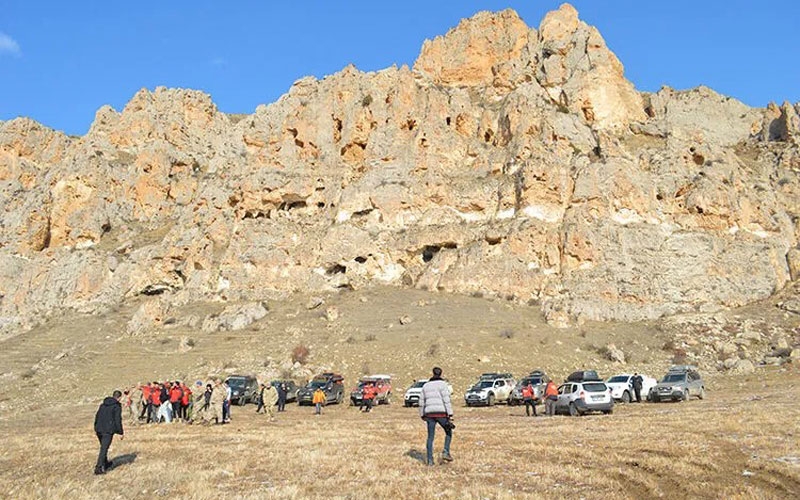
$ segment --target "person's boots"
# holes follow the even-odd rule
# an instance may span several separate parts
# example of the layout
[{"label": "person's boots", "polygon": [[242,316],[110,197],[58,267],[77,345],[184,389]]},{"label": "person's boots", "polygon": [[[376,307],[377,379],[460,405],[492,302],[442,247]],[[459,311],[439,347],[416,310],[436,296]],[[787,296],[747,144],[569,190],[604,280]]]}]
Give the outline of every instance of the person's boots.
[{"label": "person's boots", "polygon": [[442,461],[445,462],[452,462],[453,460],[452,456],[447,452],[443,452],[442,455]]}]

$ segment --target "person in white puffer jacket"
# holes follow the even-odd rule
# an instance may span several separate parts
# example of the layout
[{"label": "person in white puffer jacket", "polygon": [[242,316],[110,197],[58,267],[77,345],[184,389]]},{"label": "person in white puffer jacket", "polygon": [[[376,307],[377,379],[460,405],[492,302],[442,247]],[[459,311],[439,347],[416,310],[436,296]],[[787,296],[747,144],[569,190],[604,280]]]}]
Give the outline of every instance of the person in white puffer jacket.
[{"label": "person in white puffer jacket", "polygon": [[453,414],[449,385],[441,378],[442,370],[438,367],[433,367],[433,377],[423,385],[419,402],[420,417],[426,421],[428,431],[426,448],[427,454],[426,465],[434,465],[433,454],[433,445],[437,423],[444,429],[445,433],[444,449],[442,455],[442,461],[449,462],[453,460],[450,451],[450,447],[452,439],[452,431],[455,426],[452,422]]}]

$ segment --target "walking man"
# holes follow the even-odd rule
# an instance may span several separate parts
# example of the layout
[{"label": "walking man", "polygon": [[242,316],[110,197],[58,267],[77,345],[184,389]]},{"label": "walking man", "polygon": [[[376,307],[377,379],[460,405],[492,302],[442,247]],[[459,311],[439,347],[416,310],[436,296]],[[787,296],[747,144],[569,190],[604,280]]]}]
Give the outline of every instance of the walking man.
[{"label": "walking man", "polygon": [[266,388],[265,384],[261,382],[260,387],[260,389],[259,394],[257,400],[258,404],[256,412],[257,414],[261,412],[261,411],[264,407],[265,402],[264,401],[264,396]]},{"label": "walking man", "polygon": [[643,377],[637,373],[635,373],[631,380],[635,394],[635,398],[637,403],[641,403],[641,392],[643,384]]},{"label": "walking man", "polygon": [[536,417],[537,416],[536,407],[534,399],[534,390],[532,385],[529,382],[522,390],[522,394],[523,400],[525,407],[526,412],[526,416],[531,416],[531,409],[532,407],[533,416]]},{"label": "walking man", "polygon": [[287,396],[288,391],[285,383],[281,382],[277,387],[278,403],[278,412],[282,412],[285,411],[285,407]]},{"label": "walking man", "polygon": [[315,406],[315,415],[321,415],[321,409],[326,400],[326,396],[324,391],[318,387],[313,394],[312,402]]},{"label": "walking man", "polygon": [[130,422],[132,426],[138,423],[142,412],[143,393],[141,384],[137,384],[130,392],[128,396],[130,400],[129,412]]},{"label": "walking man", "polygon": [[224,405],[227,399],[227,388],[217,379],[211,393],[209,409],[211,414],[216,421],[217,424],[226,424],[224,416]]},{"label": "walking man", "polygon": [[546,386],[544,397],[545,397],[545,408],[547,416],[553,416],[555,412],[556,401],[558,400],[558,389],[555,383],[551,379]]},{"label": "walking man", "polygon": [[278,401],[278,395],[276,390],[271,384],[267,384],[263,392],[264,408],[267,415],[270,421],[274,421],[275,417],[276,405]]},{"label": "walking man", "polygon": [[108,460],[107,456],[114,434],[120,434],[120,439],[124,439],[124,433],[122,425],[122,411],[120,400],[122,395],[119,390],[115,390],[111,397],[106,397],[96,413],[94,425],[94,429],[100,444],[100,449],[94,472],[97,475],[103,474],[112,467],[112,462]]},{"label": "walking man", "polygon": [[454,426],[452,422],[453,414],[450,391],[446,382],[441,378],[442,374],[441,368],[433,367],[433,377],[423,385],[419,401],[419,415],[427,423],[427,440],[426,447],[427,455],[426,464],[430,466],[434,465],[433,454],[433,449],[436,424],[440,425],[444,429],[445,435],[444,447],[442,455],[442,461],[449,462],[453,460],[450,451],[452,436],[452,430]]},{"label": "walking man", "polygon": [[374,384],[368,383],[363,386],[362,392],[362,402],[360,410],[363,412],[370,412],[373,406],[375,395],[376,397],[376,388]]}]

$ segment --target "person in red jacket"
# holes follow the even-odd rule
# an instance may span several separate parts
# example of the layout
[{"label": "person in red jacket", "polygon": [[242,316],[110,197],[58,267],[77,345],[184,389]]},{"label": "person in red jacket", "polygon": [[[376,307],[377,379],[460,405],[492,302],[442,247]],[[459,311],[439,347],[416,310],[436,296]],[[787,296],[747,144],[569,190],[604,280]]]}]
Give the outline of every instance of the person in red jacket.
[{"label": "person in red jacket", "polygon": [[161,385],[157,382],[153,382],[151,392],[151,407],[152,419],[148,418],[148,424],[151,420],[157,422],[159,418],[158,416],[162,400],[161,401],[162,389]]},{"label": "person in red jacket", "polygon": [[146,423],[150,423],[153,417],[152,404],[153,384],[152,382],[142,387],[143,400],[144,404],[143,413],[142,417],[146,415]]},{"label": "person in red jacket", "polygon": [[181,399],[181,414],[185,422],[189,420],[189,407],[190,405],[192,392],[189,387],[184,384],[186,383],[181,383],[182,396]]},{"label": "person in red jacket", "polygon": [[173,415],[176,420],[182,418],[181,403],[182,398],[183,394],[180,384],[177,380],[169,389],[169,399],[173,409]]},{"label": "person in red jacket", "polygon": [[363,387],[362,392],[362,400],[361,411],[366,412],[370,412],[372,408],[374,399],[376,395],[376,388],[374,384],[368,383]]}]

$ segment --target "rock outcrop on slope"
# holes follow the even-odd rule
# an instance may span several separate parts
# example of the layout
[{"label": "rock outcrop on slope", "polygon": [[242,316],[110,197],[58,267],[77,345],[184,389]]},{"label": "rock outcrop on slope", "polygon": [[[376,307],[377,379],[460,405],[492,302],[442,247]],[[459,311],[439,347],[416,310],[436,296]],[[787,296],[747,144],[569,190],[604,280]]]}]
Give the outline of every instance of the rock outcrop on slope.
[{"label": "rock outcrop on slope", "polygon": [[301,290],[322,291],[381,283],[454,292],[493,294],[539,304],[552,323],[565,323],[577,319],[634,320],[738,306],[772,295],[797,276],[800,200],[799,105],[755,109],[706,88],[638,93],[597,30],[581,21],[572,6],[564,5],[531,30],[513,11],[477,14],[442,36],[424,43],[416,65],[363,74],[352,66],[324,79],[302,78],[280,99],[245,116],[225,114],[202,92],[163,88],[139,91],[121,112],[103,106],[86,136],[72,139],[25,118],[0,122],[0,329],[13,332],[64,308],[96,313],[138,294],[160,294],[173,304],[210,299],[256,301]]}]

